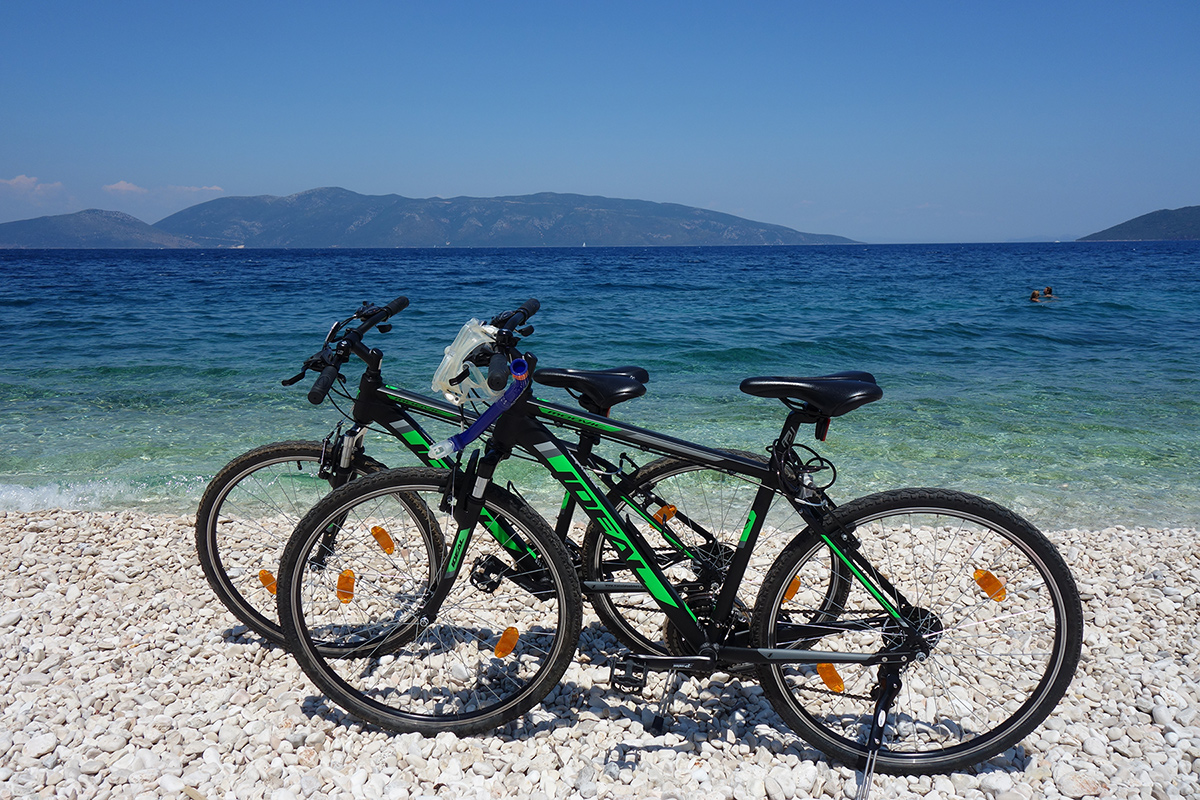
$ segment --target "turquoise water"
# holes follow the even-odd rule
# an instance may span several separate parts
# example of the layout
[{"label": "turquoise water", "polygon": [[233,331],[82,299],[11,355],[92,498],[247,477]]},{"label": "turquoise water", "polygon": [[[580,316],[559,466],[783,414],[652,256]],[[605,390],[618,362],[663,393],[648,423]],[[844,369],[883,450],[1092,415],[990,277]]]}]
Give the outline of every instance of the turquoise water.
[{"label": "turquoise water", "polygon": [[[647,396],[618,407],[619,417],[701,443],[759,450],[771,440],[782,418],[780,404],[741,395],[736,385],[749,374],[812,375],[847,369],[871,370],[885,389],[884,399],[836,420],[822,452],[839,466],[838,499],[894,486],[931,485],[965,488],[1012,506],[1044,528],[1200,525],[1200,390],[1200,243],[1064,244],[731,248],[330,251],[0,251],[0,333],[7,345],[0,370],[0,509],[133,507],[191,513],[207,480],[233,455],[270,440],[322,436],[338,419],[335,409],[308,405],[305,385],[279,386],[319,346],[329,325],[367,300],[382,303],[401,293],[413,300],[390,334],[375,336],[389,382],[425,391],[442,352],[462,323],[537,296],[543,304],[527,346],[546,365],[589,367],[637,362],[653,374]],[[372,451],[388,463],[405,463],[400,452],[376,437]],[[1061,299],[1034,305],[1028,294],[1049,283]]]}]

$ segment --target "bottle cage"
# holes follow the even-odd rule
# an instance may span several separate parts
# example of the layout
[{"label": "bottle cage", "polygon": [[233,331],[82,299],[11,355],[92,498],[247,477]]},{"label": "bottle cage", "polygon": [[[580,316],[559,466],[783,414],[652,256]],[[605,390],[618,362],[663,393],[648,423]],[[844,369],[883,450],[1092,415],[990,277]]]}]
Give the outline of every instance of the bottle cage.
[{"label": "bottle cage", "polygon": [[484,370],[468,359],[482,346],[494,344],[498,328],[471,318],[459,331],[452,344],[444,350],[444,358],[433,376],[432,389],[440,392],[451,402],[461,406],[472,400],[491,401],[503,393],[503,388],[496,390],[490,388]]}]

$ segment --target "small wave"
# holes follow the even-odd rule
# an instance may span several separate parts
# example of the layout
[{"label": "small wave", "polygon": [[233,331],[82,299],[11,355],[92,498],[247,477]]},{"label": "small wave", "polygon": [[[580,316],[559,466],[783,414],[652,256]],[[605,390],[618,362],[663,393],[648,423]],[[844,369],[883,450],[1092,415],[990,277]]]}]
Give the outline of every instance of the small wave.
[{"label": "small wave", "polygon": [[158,487],[135,482],[92,480],[34,485],[0,483],[0,511],[24,512],[57,509],[88,511],[139,508],[144,510],[183,513],[191,512],[205,481],[200,478],[177,478],[162,482]]},{"label": "small wave", "polygon": [[25,512],[53,509],[88,510],[104,509],[131,498],[131,487],[103,481],[87,481],[82,483],[54,484],[35,486],[26,486],[11,484],[0,484],[0,510]]}]

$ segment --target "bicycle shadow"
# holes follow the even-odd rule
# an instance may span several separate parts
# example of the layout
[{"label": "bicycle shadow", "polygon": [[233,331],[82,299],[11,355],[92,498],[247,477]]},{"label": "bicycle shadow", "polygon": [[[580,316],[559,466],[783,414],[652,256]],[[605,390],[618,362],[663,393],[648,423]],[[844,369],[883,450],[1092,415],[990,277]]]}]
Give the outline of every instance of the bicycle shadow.
[{"label": "bicycle shadow", "polygon": [[[834,761],[792,732],[767,703],[753,673],[742,675],[724,673],[684,678],[672,693],[661,733],[653,728],[667,680],[665,674],[650,674],[645,691],[636,694],[609,685],[609,668],[624,650],[598,621],[592,621],[584,627],[574,666],[568,674],[584,672],[583,678],[569,677],[560,682],[542,703],[520,717],[486,734],[510,742],[544,739],[550,749],[571,739],[584,739],[598,725],[619,726],[624,732],[615,743],[585,759],[610,780],[616,781],[625,769],[636,773],[648,762],[662,762],[661,754],[670,750],[676,759],[687,756],[701,759],[714,751],[743,762],[797,761],[825,765],[827,769],[851,769],[851,765]],[[309,695],[300,704],[306,717],[340,727],[380,733],[394,737],[401,734],[357,720],[319,695]],[[1020,744],[1000,755],[961,772],[965,774],[1007,773],[1017,781],[1031,758]],[[251,635],[240,637],[245,642],[271,643]]]}]

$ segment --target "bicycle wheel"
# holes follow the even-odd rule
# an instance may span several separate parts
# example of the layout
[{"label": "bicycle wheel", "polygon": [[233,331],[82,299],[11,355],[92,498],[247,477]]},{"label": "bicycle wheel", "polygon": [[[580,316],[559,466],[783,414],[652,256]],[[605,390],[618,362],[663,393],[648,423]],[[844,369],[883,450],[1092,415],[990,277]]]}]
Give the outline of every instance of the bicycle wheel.
[{"label": "bicycle wheel", "polygon": [[[451,472],[425,468],[398,469],[360,479],[328,495],[299,524],[284,553],[280,569],[279,613],[289,647],[306,673],[332,701],[362,720],[397,731],[475,733],[499,726],[530,710],[556,685],[571,662],[580,633],[582,604],[578,581],[562,543],[535,510],[494,486],[485,497],[485,523],[474,532],[451,593],[429,619],[426,603],[442,573],[440,556],[432,566],[397,560],[383,552],[380,533],[397,543],[457,532],[453,515],[440,508]],[[498,539],[517,534],[533,553],[533,565],[518,569]],[[495,536],[484,530],[489,524],[499,532]]]},{"label": "bicycle wheel", "polygon": [[[760,483],[746,476],[727,473],[703,465],[666,457],[641,467],[608,495],[621,516],[629,519],[655,548],[659,564],[702,621],[714,606],[714,589],[718,588],[737,546]],[[585,533],[583,551],[585,579],[625,584],[629,590],[588,595],[594,609],[603,624],[623,645],[638,653],[689,655],[685,645],[653,598],[638,582],[631,567],[624,563],[598,523],[592,522]],[[777,495],[771,506],[742,583],[735,608],[735,630],[747,631],[758,588],[771,565],[787,544],[807,526],[787,499]],[[733,449],[725,452],[767,465],[766,457]],[[845,572],[841,565],[834,565],[834,572]]]},{"label": "bicycle wheel", "polygon": [[[322,450],[321,442],[287,441],[260,446],[230,461],[209,483],[199,505],[196,524],[196,552],[205,575],[214,592],[236,618],[270,642],[283,645],[283,634],[276,617],[275,575],[283,548],[300,518],[332,487],[318,475]],[[352,464],[353,478],[384,470],[384,465],[362,454]]]},{"label": "bicycle wheel", "polygon": [[[1053,545],[1034,527],[1012,512],[978,497],[946,490],[909,489],[881,493],[851,502],[832,513],[827,528],[853,530],[865,558],[915,608],[907,613],[925,634],[933,652],[901,669],[902,687],[889,716],[876,769],[896,774],[943,772],[978,764],[1017,743],[1047,716],[1070,685],[1080,654],[1083,625],[1079,595],[1068,569]],[[751,630],[753,646],[874,654],[904,641],[896,623],[855,579],[833,624],[816,639],[791,627],[797,618],[811,618],[813,606],[826,596],[830,547],[819,535],[811,535],[788,546],[768,575],[760,593]],[[765,693],[777,712],[798,734],[833,758],[853,763],[865,757],[881,667],[840,663],[762,666],[758,671]]]}]

